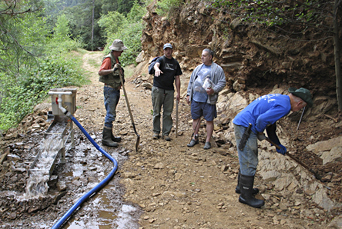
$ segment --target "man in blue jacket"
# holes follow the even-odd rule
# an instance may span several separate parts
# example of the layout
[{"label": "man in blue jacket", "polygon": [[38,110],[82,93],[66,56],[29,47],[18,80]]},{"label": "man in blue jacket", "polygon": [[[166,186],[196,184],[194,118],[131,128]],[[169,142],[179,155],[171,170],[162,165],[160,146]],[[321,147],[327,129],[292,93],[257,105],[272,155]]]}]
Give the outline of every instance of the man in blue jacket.
[{"label": "man in blue jacket", "polygon": [[[238,178],[238,184],[236,188],[236,193],[241,193],[239,197],[239,202],[249,205],[253,207],[258,208],[264,205],[264,201],[254,198],[254,194],[258,193],[259,190],[255,188],[253,190],[254,178],[258,162],[258,147],[257,140],[262,140],[267,139],[263,132],[266,130],[268,137],[271,141],[280,146],[280,149],[276,148],[276,151],[284,156],[287,150],[285,146],[281,145],[276,133],[276,121],[285,116],[291,111],[296,112],[307,106],[310,107],[313,105],[312,98],[310,91],[304,88],[297,89],[295,88],[289,88],[290,95],[276,94],[269,94],[262,96],[255,100],[240,112],[236,116],[233,121],[235,134],[236,143],[238,147],[238,153],[240,168]],[[247,141],[242,150],[239,146],[241,140],[248,127],[251,123],[251,131]]]},{"label": "man in blue jacket", "polygon": [[187,101],[189,105],[191,102],[191,114],[193,121],[193,128],[194,132],[193,137],[189,144],[186,146],[191,147],[199,143],[198,137],[199,125],[201,116],[203,116],[206,121],[206,128],[207,134],[204,149],[211,149],[210,140],[213,132],[214,126],[213,120],[217,117],[216,104],[218,97],[218,93],[225,87],[226,83],[225,75],[223,69],[217,64],[213,62],[213,58],[214,54],[210,49],[204,49],[201,56],[202,64],[196,67],[191,76],[190,79],[187,90]]}]

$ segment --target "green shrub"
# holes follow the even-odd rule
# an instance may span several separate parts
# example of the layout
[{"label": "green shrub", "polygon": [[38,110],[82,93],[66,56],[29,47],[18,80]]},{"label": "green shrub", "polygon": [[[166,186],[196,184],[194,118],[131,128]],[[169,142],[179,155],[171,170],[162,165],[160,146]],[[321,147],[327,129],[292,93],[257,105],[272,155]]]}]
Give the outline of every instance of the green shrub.
[{"label": "green shrub", "polygon": [[156,10],[157,14],[163,16],[167,16],[168,13],[173,11],[173,9],[180,7],[183,3],[183,1],[181,0],[162,0],[157,2],[157,6]]},{"label": "green shrub", "polygon": [[6,80],[1,80],[2,84],[2,99],[0,107],[0,129],[5,131],[18,123],[29,113],[30,113],[35,105],[43,101],[48,95],[48,93],[51,88],[71,86],[80,86],[86,82],[84,76],[80,74],[78,67],[80,64],[80,60],[75,59],[69,60],[63,56],[56,56],[50,59],[39,60],[39,66],[34,68],[29,69],[19,76],[6,77]]},{"label": "green shrub", "polygon": [[[141,46],[141,42],[140,39],[142,35],[142,25],[140,22],[136,22],[138,23],[131,24],[125,30],[121,30],[114,34],[113,37],[109,38],[108,41],[109,46],[110,46],[114,39],[121,39],[127,47],[128,49],[123,52],[120,58],[120,60],[123,64],[123,66],[131,64],[136,64],[135,60],[138,55],[141,51],[142,50]],[[107,47],[107,52],[109,51]]]},{"label": "green shrub", "polygon": [[129,48],[123,52],[120,58],[121,63],[122,62],[123,66],[131,64],[136,64],[135,59],[141,51],[141,41],[142,31],[144,27],[142,18],[146,12],[146,8],[139,5],[136,0],[131,10],[127,15],[127,17],[117,12],[110,12],[106,15],[102,16],[99,22],[99,26],[103,28],[106,33],[107,40],[107,44],[104,49],[106,55],[109,51],[108,47],[112,44],[113,40],[117,39],[121,39],[124,43],[124,45]]}]

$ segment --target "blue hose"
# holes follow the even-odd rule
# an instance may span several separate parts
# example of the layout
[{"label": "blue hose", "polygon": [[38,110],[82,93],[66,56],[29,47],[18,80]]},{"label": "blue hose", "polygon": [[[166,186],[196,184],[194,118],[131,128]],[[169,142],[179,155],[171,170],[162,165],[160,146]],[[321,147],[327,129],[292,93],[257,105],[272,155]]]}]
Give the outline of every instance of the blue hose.
[{"label": "blue hose", "polygon": [[107,177],[87,193],[80,198],[62,217],[58,222],[53,225],[52,229],[57,229],[61,227],[71,216],[78,208],[78,207],[96,192],[98,191],[107,184],[114,175],[116,171],[118,166],[117,162],[111,155],[106,152],[100,147],[98,145],[90,136],[78,121],[68,112],[67,117],[68,115],[71,119],[79,128],[95,147],[109,159],[113,162],[114,166],[112,170]]}]

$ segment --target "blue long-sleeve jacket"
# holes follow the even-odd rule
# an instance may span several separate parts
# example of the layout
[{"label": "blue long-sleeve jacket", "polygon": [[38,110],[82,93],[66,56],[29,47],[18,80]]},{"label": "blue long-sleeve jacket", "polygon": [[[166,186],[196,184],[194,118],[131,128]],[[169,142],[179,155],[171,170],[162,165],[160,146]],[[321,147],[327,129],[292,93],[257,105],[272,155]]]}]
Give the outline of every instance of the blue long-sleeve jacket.
[{"label": "blue long-sleeve jacket", "polygon": [[256,134],[259,132],[263,132],[266,128],[266,127],[271,125],[281,118],[285,116],[290,112],[291,108],[290,98],[288,95],[276,94],[268,94],[263,96],[262,96],[255,100],[240,112],[236,116],[233,121],[234,125],[239,125],[247,127],[251,122],[252,126],[251,130]]}]

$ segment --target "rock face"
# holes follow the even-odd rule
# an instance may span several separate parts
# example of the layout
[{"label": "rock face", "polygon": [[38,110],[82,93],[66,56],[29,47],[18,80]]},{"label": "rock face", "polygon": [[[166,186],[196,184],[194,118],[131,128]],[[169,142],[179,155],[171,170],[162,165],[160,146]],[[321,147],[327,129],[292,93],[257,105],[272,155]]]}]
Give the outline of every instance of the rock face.
[{"label": "rock face", "polygon": [[[143,78],[147,76],[147,64],[152,58],[163,54],[162,48],[164,43],[171,43],[174,48],[173,56],[178,60],[183,71],[181,91],[184,99],[189,78],[194,68],[201,63],[200,55],[204,48],[209,48],[215,52],[214,61],[223,67],[226,76],[227,84],[217,103],[218,117],[215,121],[214,137],[217,143],[223,142],[222,147],[228,148],[230,153],[236,146],[231,122],[235,115],[260,95],[271,93],[287,94],[288,87],[304,87],[309,89],[314,97],[314,107],[305,111],[303,117],[306,121],[317,122],[325,115],[329,117],[337,111],[334,64],[333,41],[328,39],[318,41],[317,37],[325,38],[327,34],[321,34],[310,31],[293,39],[281,31],[256,24],[243,22],[228,12],[220,12],[210,7],[204,1],[186,0],[179,9],[170,11],[167,17],[162,17],[155,12],[155,2],[148,7],[148,12],[145,16],[146,27],[143,32],[141,59],[145,60],[140,62],[135,74]],[[309,175],[287,158],[280,158],[272,153],[270,146],[263,143],[260,150],[258,171],[263,179],[269,183],[264,189],[271,189],[289,198],[292,194],[291,203],[281,203],[283,207],[294,206],[305,196],[309,196],[320,207],[329,211],[338,205],[331,200],[327,194],[327,189],[311,175]],[[311,135],[301,134],[314,144],[307,144],[307,148],[298,149],[300,156],[304,161],[306,156],[301,151],[310,151],[317,156],[316,163],[329,166],[334,162],[341,160],[341,143],[332,144],[320,141],[329,138],[318,135],[317,131]],[[293,131],[282,125],[290,121],[298,122],[300,114],[292,113],[286,121],[279,123],[277,132],[284,137],[280,140],[290,146],[295,146],[293,141],[300,139]],[[339,175],[328,173],[322,175],[320,180],[324,182],[338,179]],[[301,123],[307,127],[316,128],[321,124],[312,124]],[[324,151],[321,147],[322,143],[330,146]],[[340,124],[332,118],[335,122],[332,126],[339,128]],[[152,82],[151,76],[144,81]],[[326,128],[322,126],[320,131]]]},{"label": "rock face", "polygon": [[334,138],[328,140],[315,143],[308,146],[307,147],[308,150],[311,151],[321,157],[323,161],[323,165],[324,165],[330,162],[337,161],[342,161],[342,136]]},{"label": "rock face", "polygon": [[[191,71],[201,62],[200,55],[203,48],[211,48],[215,53],[215,62],[222,66],[225,72],[227,80],[227,87],[234,92],[254,88],[272,87],[276,84],[310,88],[314,94],[327,96],[331,98],[336,98],[334,66],[333,41],[329,39],[319,41],[318,37],[326,37],[326,34],[319,34],[309,31],[296,39],[292,39],[281,31],[255,24],[251,24],[241,21],[228,12],[220,12],[210,7],[206,1],[186,0],[184,4],[178,9],[170,11],[168,17],[159,16],[155,11],[155,2],[148,7],[148,12],[143,18],[146,23],[146,27],[143,31],[142,40],[142,47],[143,51],[139,57],[139,62],[146,66],[151,57],[163,55],[162,47],[164,43],[170,42],[174,48],[174,57],[180,62],[183,72]],[[143,68],[135,74],[147,74],[147,69]],[[142,58],[146,61],[141,62]]]}]

